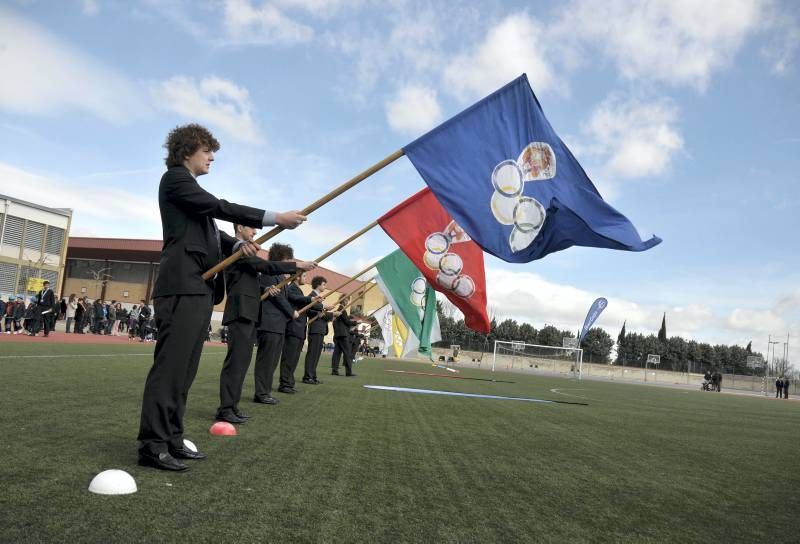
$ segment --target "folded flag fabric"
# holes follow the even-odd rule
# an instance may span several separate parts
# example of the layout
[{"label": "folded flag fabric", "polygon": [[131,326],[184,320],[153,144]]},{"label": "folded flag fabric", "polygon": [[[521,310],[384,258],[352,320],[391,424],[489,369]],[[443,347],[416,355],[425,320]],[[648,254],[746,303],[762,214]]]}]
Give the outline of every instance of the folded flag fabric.
[{"label": "folded flag fabric", "polygon": [[633,225],[626,217],[604,201],[578,162],[549,124],[528,82],[525,74],[405,147],[404,152],[445,209],[476,243],[486,251],[508,262],[528,262],[574,245],[643,252],[660,243],[661,239],[654,236],[644,242]]},{"label": "folded flag fabric", "polygon": [[401,250],[396,250],[375,264],[378,274],[377,281],[396,317],[400,318],[406,330],[406,338],[402,338],[402,328],[397,331],[404,343],[401,357],[416,356],[418,352],[430,358],[432,354],[431,344],[441,340],[441,336],[436,306],[435,292],[427,283],[423,275]]},{"label": "folded flag fabric", "polygon": [[422,273],[430,286],[442,293],[464,314],[466,327],[485,334],[490,332],[490,322],[486,309],[487,301],[483,251],[452,218],[441,205],[429,188],[425,188],[379,218],[378,223]]}]

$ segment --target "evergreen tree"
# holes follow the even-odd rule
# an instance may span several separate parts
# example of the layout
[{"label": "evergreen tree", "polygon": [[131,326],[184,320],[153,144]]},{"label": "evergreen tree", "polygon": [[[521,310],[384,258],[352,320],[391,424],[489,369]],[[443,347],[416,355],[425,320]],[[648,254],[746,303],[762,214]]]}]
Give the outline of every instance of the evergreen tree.
[{"label": "evergreen tree", "polygon": [[746,350],[747,354],[752,354],[752,341],[751,341],[747,343]]},{"label": "evergreen tree", "polygon": [[625,348],[626,326],[626,321],[624,321],[623,325],[617,338],[617,354],[615,363],[619,364],[625,362],[626,352]]},{"label": "evergreen tree", "polygon": [[658,341],[663,344],[666,344],[667,340],[667,336],[665,318],[665,312],[662,318],[662,322],[661,327],[658,333]]}]

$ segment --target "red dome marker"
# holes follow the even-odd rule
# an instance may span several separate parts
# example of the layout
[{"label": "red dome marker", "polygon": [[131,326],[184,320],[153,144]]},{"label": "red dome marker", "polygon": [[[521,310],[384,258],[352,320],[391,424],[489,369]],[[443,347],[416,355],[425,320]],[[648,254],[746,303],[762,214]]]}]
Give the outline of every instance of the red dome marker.
[{"label": "red dome marker", "polygon": [[209,430],[210,434],[218,436],[236,436],[237,432],[234,426],[228,422],[218,421],[211,426]]}]

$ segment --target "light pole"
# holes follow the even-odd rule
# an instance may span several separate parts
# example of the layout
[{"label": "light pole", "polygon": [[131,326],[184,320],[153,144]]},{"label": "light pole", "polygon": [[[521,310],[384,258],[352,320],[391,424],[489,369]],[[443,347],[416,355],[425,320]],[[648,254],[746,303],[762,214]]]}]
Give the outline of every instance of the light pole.
[{"label": "light pole", "polygon": [[775,349],[774,345],[780,343],[779,341],[772,341],[770,340],[768,348],[768,357],[769,355],[769,348],[771,345],[772,349],[772,365],[773,371],[774,373],[775,366],[774,368],[775,362]]}]

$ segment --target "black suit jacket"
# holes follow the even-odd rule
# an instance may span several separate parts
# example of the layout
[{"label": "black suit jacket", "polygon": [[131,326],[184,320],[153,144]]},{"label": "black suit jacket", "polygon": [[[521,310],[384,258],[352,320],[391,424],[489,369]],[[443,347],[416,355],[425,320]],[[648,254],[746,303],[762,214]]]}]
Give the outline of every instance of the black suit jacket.
[{"label": "black suit jacket", "polygon": [[45,310],[51,310],[55,307],[55,302],[54,293],[52,289],[48,288],[46,293],[44,289],[39,292],[37,296],[37,305],[40,306]]},{"label": "black suit jacket", "polygon": [[[286,287],[281,288],[281,294],[270,296],[261,302],[259,319],[258,330],[275,333],[285,334],[287,322],[293,318],[294,309],[288,301],[286,297]],[[263,292],[267,288],[280,282],[282,278],[279,276],[261,274],[258,280]]]},{"label": "black suit jacket", "polygon": [[230,254],[235,240],[230,236],[217,230],[214,218],[256,227],[261,227],[265,210],[231,203],[217,198],[201,188],[187,168],[179,166],[170,168],[162,177],[159,188],[159,205],[162,223],[163,243],[158,276],[155,283],[153,296],[213,294],[215,303],[220,303],[224,296],[224,274],[217,274],[215,278],[207,282],[202,279],[202,274],[222,259],[223,254]]},{"label": "black suit jacket", "polygon": [[350,333],[350,328],[358,324],[356,321],[350,319],[345,309],[341,314],[333,320],[334,337],[348,337]]},{"label": "black suit jacket", "polygon": [[[312,302],[312,297],[304,295],[299,287],[295,283],[291,283],[287,288],[287,298],[289,302],[295,310],[299,310]],[[286,335],[302,339],[305,339],[308,315],[306,311],[297,318],[290,320],[287,324],[286,331]],[[310,308],[318,307],[319,311],[323,308],[321,303],[317,303]]]},{"label": "black suit jacket", "polygon": [[256,256],[243,257],[225,270],[225,280],[227,288],[227,298],[222,322],[225,326],[238,319],[245,319],[257,323],[259,316],[261,291],[258,280],[260,273],[273,275],[278,274],[292,274],[297,271],[296,264],[290,261],[268,261]]},{"label": "black suit jacket", "polygon": [[[327,335],[328,331],[328,323],[333,319],[333,315],[329,312],[322,312],[322,303],[320,303],[311,307],[307,312],[309,321],[314,318],[321,312],[321,316],[308,324],[308,335],[315,334]],[[311,291],[310,296],[313,297],[320,295],[314,290]]]}]

